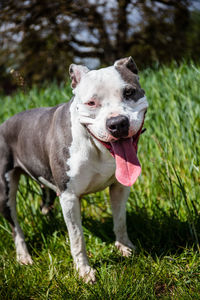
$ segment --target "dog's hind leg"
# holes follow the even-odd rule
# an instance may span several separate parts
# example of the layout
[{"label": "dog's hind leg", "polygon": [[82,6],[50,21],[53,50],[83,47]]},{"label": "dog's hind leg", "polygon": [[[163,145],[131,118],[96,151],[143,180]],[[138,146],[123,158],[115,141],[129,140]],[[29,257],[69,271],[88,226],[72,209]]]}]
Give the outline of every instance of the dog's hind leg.
[{"label": "dog's hind leg", "polygon": [[25,241],[24,235],[20,226],[17,219],[16,204],[16,194],[17,192],[20,175],[18,171],[19,170],[13,170],[8,173],[7,174],[7,179],[9,187],[8,201],[8,205],[10,209],[11,213],[11,216],[14,223],[13,233],[16,249],[16,251],[17,261],[22,264],[32,264],[33,262],[27,248]]},{"label": "dog's hind leg", "polygon": [[51,190],[50,188],[44,187],[42,190],[42,197],[41,210],[43,215],[47,215],[52,209],[53,207],[54,201],[57,195],[56,195],[55,191]]},{"label": "dog's hind leg", "polygon": [[0,140],[0,212],[11,225],[13,229],[14,227],[14,222],[11,216],[11,211],[9,205],[8,207],[9,193],[9,184],[6,175],[8,171],[8,170],[12,169],[13,166],[12,161],[10,163],[10,156],[8,152],[8,150],[4,142]]},{"label": "dog's hind leg", "polygon": [[22,264],[32,264],[33,262],[30,255],[29,254],[25,243],[24,236],[23,232],[19,225],[17,218],[16,207],[16,195],[18,186],[19,178],[20,176],[18,171],[17,170],[13,170],[6,172],[5,173],[6,168],[2,168],[5,172],[1,172],[0,179],[0,210],[3,215],[9,222],[12,228],[14,241],[15,243],[16,249],[17,261]]}]

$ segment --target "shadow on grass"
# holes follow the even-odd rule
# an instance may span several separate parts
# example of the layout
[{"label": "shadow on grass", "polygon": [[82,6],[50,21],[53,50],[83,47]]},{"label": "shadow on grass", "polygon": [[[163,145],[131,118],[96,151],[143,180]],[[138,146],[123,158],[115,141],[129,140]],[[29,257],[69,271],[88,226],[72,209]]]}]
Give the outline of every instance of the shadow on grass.
[{"label": "shadow on grass", "polygon": [[[137,206],[127,213],[127,226],[130,239],[136,246],[138,250],[145,251],[154,256],[168,255],[168,254],[172,253],[182,252],[185,247],[191,247],[198,244],[198,233],[200,238],[200,217],[197,213],[192,215],[185,221],[181,221],[175,214],[173,210],[166,212],[159,208],[154,210],[153,214],[151,216],[145,207],[142,208]],[[54,208],[49,215],[44,216],[38,211],[33,215],[25,234],[28,244],[31,244],[31,247],[36,247],[39,251],[43,246],[45,239],[51,239],[52,236],[56,231],[58,236],[66,236],[67,230],[62,214],[60,205],[58,199],[54,202]],[[91,217],[92,214],[85,212],[82,215],[83,219],[82,222],[84,227],[94,235],[100,238],[103,242],[110,243],[114,243],[115,237],[113,231],[113,221],[111,216],[100,219],[95,219],[95,214]],[[92,206],[96,204],[87,204]],[[97,199],[97,202],[102,200]]]},{"label": "shadow on grass", "polygon": [[[195,237],[192,224],[188,221],[182,222],[174,215],[169,216],[163,213],[159,216],[155,215],[151,217],[148,214],[145,209],[138,208],[136,212],[127,213],[127,223],[128,233],[131,240],[135,245],[139,251],[145,251],[153,256],[159,256],[182,252],[185,247],[192,247],[197,244],[197,240]],[[115,238],[113,231],[113,222],[111,217],[104,219],[103,223],[92,218],[87,218],[83,219],[83,225],[93,234],[101,238],[103,242],[109,243],[113,243]],[[193,221],[193,224],[197,233],[200,233],[200,217],[196,216]]]},{"label": "shadow on grass", "polygon": [[60,210],[60,209],[55,208],[47,215],[46,216],[42,215],[40,210],[37,211],[37,216],[31,220],[32,229],[31,227],[30,229],[30,224],[25,226],[25,230],[23,230],[26,238],[27,245],[30,251],[30,253],[32,253],[32,249],[36,248],[39,252],[44,246],[45,243],[47,248],[49,243],[51,243],[51,240],[56,233],[57,238],[58,237],[64,236],[64,238],[66,238],[67,230],[64,220],[64,219]]},{"label": "shadow on grass", "polygon": [[[149,253],[153,256],[158,256],[167,255],[175,253],[181,253],[185,247],[192,247],[197,244],[197,239],[194,234],[194,227],[198,235],[200,232],[200,215],[193,218],[193,227],[190,221],[181,222],[171,211],[171,215],[168,215],[163,212],[159,211],[159,215],[155,213],[152,217],[147,212],[145,208],[136,208],[135,212],[127,212],[127,223],[128,233],[131,240],[136,245],[138,252],[143,251]],[[36,248],[39,252],[44,245],[44,239],[48,242],[52,237],[52,236],[56,231],[58,237],[63,235],[65,237],[67,233],[67,230],[59,205],[47,216],[43,216],[39,211],[35,220],[32,220],[32,229],[27,228],[25,233],[27,244],[31,252],[32,252],[31,248]],[[106,244],[114,243],[115,237],[113,231],[113,222],[112,217],[104,217],[102,221],[89,216],[84,215],[82,220],[83,226],[95,236],[99,237],[102,241],[108,243]]]}]

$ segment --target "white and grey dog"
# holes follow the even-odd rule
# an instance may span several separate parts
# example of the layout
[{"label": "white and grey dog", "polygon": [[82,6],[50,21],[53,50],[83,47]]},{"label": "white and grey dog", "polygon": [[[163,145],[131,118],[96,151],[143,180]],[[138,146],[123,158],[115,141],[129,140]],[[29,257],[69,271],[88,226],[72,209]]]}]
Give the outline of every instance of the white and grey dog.
[{"label": "white and grey dog", "polygon": [[90,267],[87,257],[81,222],[80,205],[80,199],[83,195],[101,190],[109,186],[110,190],[110,197],[114,223],[114,230],[116,237],[115,245],[124,256],[129,256],[134,247],[127,235],[126,222],[126,202],[128,198],[130,187],[135,181],[141,172],[141,167],[137,157],[137,144],[142,128],[148,104],[143,90],[140,86],[137,68],[132,57],[117,60],[113,66],[96,70],[89,71],[86,67],[73,64],[69,68],[74,97],[70,102],[48,108],[40,108],[22,112],[10,118],[0,126],[0,211],[11,224],[16,247],[17,259],[21,264],[32,264],[32,260],[26,246],[23,233],[17,220],[16,209],[16,195],[19,178],[22,173],[27,175],[57,192],[59,196],[64,218],[68,229],[72,254],[76,268],[80,276],[87,282],[95,282],[95,270]]}]

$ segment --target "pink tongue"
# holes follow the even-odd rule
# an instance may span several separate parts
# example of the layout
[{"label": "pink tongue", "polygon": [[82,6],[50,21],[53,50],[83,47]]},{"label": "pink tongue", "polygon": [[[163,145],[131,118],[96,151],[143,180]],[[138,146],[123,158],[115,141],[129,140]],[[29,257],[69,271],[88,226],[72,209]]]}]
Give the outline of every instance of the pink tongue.
[{"label": "pink tongue", "polygon": [[141,167],[138,159],[136,154],[136,150],[132,142],[132,138],[128,138],[128,139],[121,140],[114,142],[111,143],[115,158],[116,162],[116,170],[115,174],[118,181],[122,184],[126,186],[130,186],[135,183],[136,179],[137,179],[141,172]]}]

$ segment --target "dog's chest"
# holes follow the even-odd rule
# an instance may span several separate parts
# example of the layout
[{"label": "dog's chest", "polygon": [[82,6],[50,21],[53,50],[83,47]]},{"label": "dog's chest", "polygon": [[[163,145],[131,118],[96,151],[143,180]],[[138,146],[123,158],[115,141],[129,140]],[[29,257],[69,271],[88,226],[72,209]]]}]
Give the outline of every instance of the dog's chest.
[{"label": "dog's chest", "polygon": [[74,190],[76,194],[82,195],[85,194],[98,191],[103,189],[111,184],[115,181],[115,161],[109,152],[102,145],[100,151],[98,151],[91,142],[88,141],[88,139],[83,138],[81,139],[74,139],[69,150],[70,154],[70,158],[66,162],[69,167],[69,171],[67,173],[68,177],[70,178],[68,186]]}]

